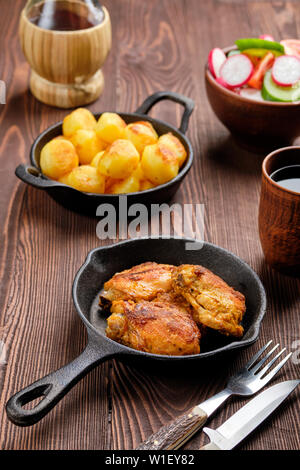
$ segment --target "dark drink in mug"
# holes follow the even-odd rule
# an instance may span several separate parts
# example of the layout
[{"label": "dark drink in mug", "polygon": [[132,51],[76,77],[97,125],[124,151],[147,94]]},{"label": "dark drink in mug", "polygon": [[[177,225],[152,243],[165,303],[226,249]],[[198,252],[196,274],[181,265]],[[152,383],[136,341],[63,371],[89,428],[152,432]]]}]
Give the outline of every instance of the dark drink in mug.
[{"label": "dark drink in mug", "polygon": [[99,25],[104,20],[104,14],[102,8],[97,0],[49,0],[47,1],[42,1],[32,4],[28,11],[28,19],[37,26],[43,29],[57,31],[74,31],[86,29]]}]

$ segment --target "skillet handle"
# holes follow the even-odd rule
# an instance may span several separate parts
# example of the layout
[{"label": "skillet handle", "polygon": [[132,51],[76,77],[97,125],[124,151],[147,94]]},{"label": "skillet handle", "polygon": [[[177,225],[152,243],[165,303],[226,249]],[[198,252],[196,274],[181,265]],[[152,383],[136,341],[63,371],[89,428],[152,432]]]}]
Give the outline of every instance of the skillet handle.
[{"label": "skillet handle", "polygon": [[43,178],[39,172],[37,168],[33,167],[34,166],[20,164],[15,171],[15,175],[24,182],[33,186],[39,189],[46,189],[52,187],[59,186],[63,185],[53,180],[48,180]]},{"label": "skillet handle", "polygon": [[174,92],[168,91],[160,91],[162,92],[157,92],[149,96],[136,111],[136,113],[141,114],[147,114],[154,105],[160,101],[165,100],[169,100],[180,104],[184,106],[184,111],[179,129],[179,131],[185,134],[188,128],[189,119],[194,109],[195,104],[193,100],[180,94]]},{"label": "skillet handle", "polygon": [[[6,405],[6,412],[10,421],[19,426],[29,426],[34,424],[41,420],[67,393],[74,385],[98,364],[116,355],[111,352],[105,351],[101,354],[93,341],[89,341],[84,351],[70,363],[40,379],[17,393],[10,398]],[[23,406],[39,397],[44,397],[31,409],[24,409]]]}]

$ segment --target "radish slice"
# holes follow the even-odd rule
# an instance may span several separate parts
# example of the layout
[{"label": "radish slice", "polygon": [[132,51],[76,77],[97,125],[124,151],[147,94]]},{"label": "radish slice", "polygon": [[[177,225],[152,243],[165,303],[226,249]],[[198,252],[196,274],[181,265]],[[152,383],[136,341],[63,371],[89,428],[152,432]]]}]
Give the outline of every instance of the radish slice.
[{"label": "radish slice", "polygon": [[229,87],[227,83],[220,77],[218,77],[217,79],[216,77],[216,82],[220,84],[222,86],[226,88],[231,89],[231,87]]},{"label": "radish slice", "polygon": [[283,45],[285,54],[288,55],[293,55],[299,57],[300,57],[300,40],[296,39],[286,39],[279,42]]},{"label": "radish slice", "polygon": [[261,90],[256,89],[247,87],[243,88],[239,91],[240,96],[256,101],[264,101],[261,94]]},{"label": "radish slice", "polygon": [[280,86],[292,86],[300,80],[300,60],[297,56],[283,55],[278,57],[275,61],[272,70],[272,78],[275,83]]},{"label": "radish slice", "polygon": [[266,34],[262,34],[264,35],[260,35],[259,38],[260,39],[271,41],[275,41],[273,37],[273,36]]},{"label": "radish slice", "polygon": [[222,65],[225,61],[226,60],[226,56],[222,49],[218,48],[215,48],[210,51],[208,58],[208,61],[209,69],[213,76],[216,78],[220,77],[220,69]]},{"label": "radish slice", "polygon": [[232,88],[240,87],[246,84],[250,79],[254,69],[253,65],[250,59],[246,55],[240,54],[229,56],[223,64],[220,71],[220,76],[223,81],[227,87]]}]

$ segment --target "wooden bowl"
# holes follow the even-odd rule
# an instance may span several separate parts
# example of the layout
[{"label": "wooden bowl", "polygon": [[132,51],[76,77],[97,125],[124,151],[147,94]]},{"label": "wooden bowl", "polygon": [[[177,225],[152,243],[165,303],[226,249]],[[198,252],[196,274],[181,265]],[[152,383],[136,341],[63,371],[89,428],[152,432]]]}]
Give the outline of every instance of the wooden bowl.
[{"label": "wooden bowl", "polygon": [[300,194],[282,187],[269,177],[273,172],[285,166],[300,164],[300,146],[293,146],[276,150],[267,156],[264,160],[262,166],[262,184],[259,211],[259,231],[261,243],[267,263],[273,267],[287,274],[295,276],[300,276]]},{"label": "wooden bowl", "polygon": [[[239,95],[219,85],[210,72],[206,63],[205,74],[205,81],[207,94],[211,107],[218,118],[227,128],[238,142],[247,147],[264,150],[265,149],[269,150],[291,145],[295,139],[300,135],[300,102],[288,103],[264,101],[256,101]],[[236,49],[235,45],[223,49],[226,55],[230,50]]]},{"label": "wooden bowl", "polygon": [[31,68],[30,87],[32,93],[38,100],[46,104],[62,108],[69,108],[82,106],[96,100],[102,92],[104,87],[104,79],[101,69],[111,48],[111,26],[110,17],[107,9],[103,7],[104,19],[100,24],[87,29],[72,31],[58,31],[42,29],[34,24],[28,19],[27,5],[21,13],[19,32],[22,50]]}]

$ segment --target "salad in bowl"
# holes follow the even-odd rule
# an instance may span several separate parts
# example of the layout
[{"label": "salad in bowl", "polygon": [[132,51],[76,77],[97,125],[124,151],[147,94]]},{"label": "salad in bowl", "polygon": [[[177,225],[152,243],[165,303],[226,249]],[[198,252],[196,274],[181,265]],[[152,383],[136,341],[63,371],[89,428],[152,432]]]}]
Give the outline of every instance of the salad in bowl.
[{"label": "salad in bowl", "polygon": [[262,35],[257,38],[246,38],[235,40],[235,48],[226,53],[225,51],[218,47],[213,48],[210,52],[208,58],[208,68],[213,77],[219,85],[243,97],[259,101],[266,101],[287,103],[300,101],[300,40],[294,39],[286,39],[279,42],[275,41],[273,37],[269,35]]}]

